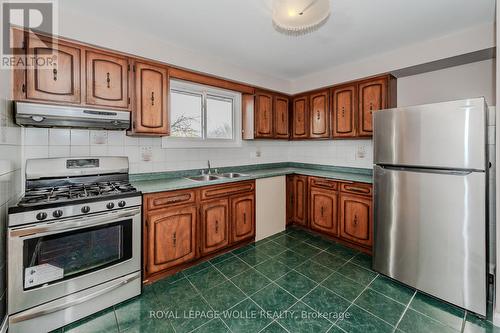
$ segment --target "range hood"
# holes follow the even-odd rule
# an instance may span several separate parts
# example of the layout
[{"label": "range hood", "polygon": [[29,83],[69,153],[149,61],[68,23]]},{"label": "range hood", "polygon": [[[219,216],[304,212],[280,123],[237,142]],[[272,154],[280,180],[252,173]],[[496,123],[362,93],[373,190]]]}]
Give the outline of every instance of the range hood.
[{"label": "range hood", "polygon": [[21,102],[14,102],[15,120],[16,124],[23,126],[44,127],[52,127],[89,128],[115,130],[124,130],[130,128],[130,112],[126,111],[91,109],[81,107],[63,106]]}]

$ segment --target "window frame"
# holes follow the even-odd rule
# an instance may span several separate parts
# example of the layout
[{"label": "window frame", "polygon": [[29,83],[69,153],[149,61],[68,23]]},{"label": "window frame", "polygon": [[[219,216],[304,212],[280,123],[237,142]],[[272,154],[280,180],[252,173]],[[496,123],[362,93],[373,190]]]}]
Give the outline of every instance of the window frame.
[{"label": "window frame", "polygon": [[[169,88],[169,107],[168,109],[170,122],[172,120],[171,113],[171,92],[174,91],[190,95],[202,95],[202,101],[201,138],[177,137],[167,136],[162,138],[162,148],[183,148],[230,147],[238,147],[242,145],[241,128],[241,93],[235,91],[227,90],[211,86],[173,79],[171,78]],[[207,99],[209,96],[232,101],[232,139],[207,138]]]}]

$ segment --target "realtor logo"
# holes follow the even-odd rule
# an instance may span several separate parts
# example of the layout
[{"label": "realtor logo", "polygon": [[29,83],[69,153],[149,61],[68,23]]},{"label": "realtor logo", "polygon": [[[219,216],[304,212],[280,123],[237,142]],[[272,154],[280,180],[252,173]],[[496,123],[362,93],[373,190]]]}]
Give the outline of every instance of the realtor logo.
[{"label": "realtor logo", "polygon": [[[24,68],[33,66],[42,67],[48,67],[52,68],[58,65],[53,62],[57,60],[54,54],[48,58],[46,53],[43,57],[39,56],[24,44],[15,42],[11,28],[14,27],[21,29],[30,33],[30,39],[38,39],[37,45],[44,45],[51,49],[58,47],[54,43],[52,36],[56,34],[56,23],[57,19],[56,10],[56,0],[48,1],[50,0],[32,2],[5,0],[1,0],[1,12],[2,22],[1,27],[2,49],[1,68]],[[41,32],[46,36],[41,38]],[[48,63],[49,59],[51,63]]]}]

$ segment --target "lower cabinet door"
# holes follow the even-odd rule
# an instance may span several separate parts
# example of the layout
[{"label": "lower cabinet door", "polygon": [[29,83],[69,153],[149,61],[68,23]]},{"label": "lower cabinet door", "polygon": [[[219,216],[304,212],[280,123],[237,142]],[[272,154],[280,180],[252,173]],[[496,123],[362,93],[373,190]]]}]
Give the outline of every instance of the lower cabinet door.
[{"label": "lower cabinet door", "polygon": [[147,247],[148,254],[147,259],[147,269],[149,274],[164,270],[176,265],[187,262],[195,258],[196,254],[196,229],[197,211],[196,206],[184,206],[157,210],[149,214],[147,226],[147,238],[148,242]]},{"label": "lower cabinet door", "polygon": [[293,182],[294,186],[293,193],[294,191],[293,206],[293,219],[294,223],[305,226],[307,225],[307,176],[296,175]]},{"label": "lower cabinet door", "polygon": [[213,200],[202,204],[201,209],[201,253],[204,255],[218,250],[229,245],[229,199],[219,199],[217,200]]},{"label": "lower cabinet door", "polygon": [[333,235],[337,235],[337,192],[318,188],[312,187],[310,191],[310,228],[315,230]]},{"label": "lower cabinet door", "polygon": [[232,242],[237,242],[254,237],[255,233],[255,215],[254,217],[255,197],[253,193],[248,195],[236,196],[231,198],[231,207],[232,229]]},{"label": "lower cabinet door", "polygon": [[365,246],[371,246],[373,242],[373,220],[372,201],[370,197],[366,197],[342,193],[340,195],[340,237],[358,244]]},{"label": "lower cabinet door", "polygon": [[286,178],[286,192],[287,200],[286,213],[287,215],[286,220],[286,224],[288,225],[293,223],[293,219],[294,199],[294,176],[289,174]]}]

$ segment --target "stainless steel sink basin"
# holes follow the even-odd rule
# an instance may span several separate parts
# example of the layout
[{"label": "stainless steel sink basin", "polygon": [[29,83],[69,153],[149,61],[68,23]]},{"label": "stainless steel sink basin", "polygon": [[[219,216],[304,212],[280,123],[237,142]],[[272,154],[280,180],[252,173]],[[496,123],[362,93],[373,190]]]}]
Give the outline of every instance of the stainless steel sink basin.
[{"label": "stainless steel sink basin", "polygon": [[223,173],[218,175],[225,178],[236,178],[241,177],[248,176],[248,175],[240,173],[228,172],[230,173]]},{"label": "stainless steel sink basin", "polygon": [[201,175],[188,177],[186,178],[195,181],[200,181],[198,182],[207,181],[212,181],[220,179],[220,177],[219,176],[204,174],[206,175]]}]

